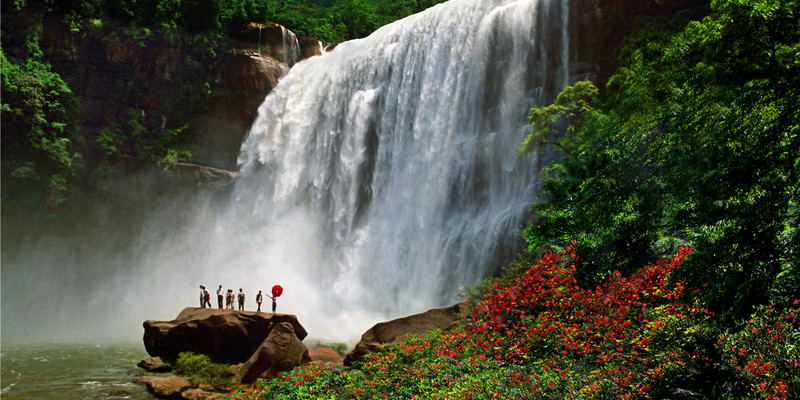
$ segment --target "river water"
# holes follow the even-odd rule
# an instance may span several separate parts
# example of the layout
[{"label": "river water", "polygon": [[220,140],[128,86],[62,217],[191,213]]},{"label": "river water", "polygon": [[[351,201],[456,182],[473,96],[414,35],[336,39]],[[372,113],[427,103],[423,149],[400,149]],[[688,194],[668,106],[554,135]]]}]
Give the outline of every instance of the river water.
[{"label": "river water", "polygon": [[132,383],[132,379],[143,371],[135,366],[139,361],[148,356],[141,342],[104,344],[3,345],[0,354],[0,363],[2,372],[0,380],[0,396],[4,400],[41,399],[154,399],[155,397],[148,393],[144,385]]}]

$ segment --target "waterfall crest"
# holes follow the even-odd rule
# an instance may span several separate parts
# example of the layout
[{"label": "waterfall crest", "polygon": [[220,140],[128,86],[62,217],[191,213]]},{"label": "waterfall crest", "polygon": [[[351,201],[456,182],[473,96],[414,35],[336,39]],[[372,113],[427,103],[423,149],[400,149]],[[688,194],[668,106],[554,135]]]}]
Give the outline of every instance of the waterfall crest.
[{"label": "waterfall crest", "polygon": [[[323,292],[332,313],[355,307],[388,316],[401,315],[452,302],[464,286],[475,284],[490,273],[500,256],[515,250],[516,234],[537,191],[537,158],[518,159],[517,148],[529,130],[525,117],[530,106],[550,101],[571,79],[569,69],[568,0],[453,0],[381,28],[368,38],[342,43],[333,52],[298,63],[266,98],[239,154],[241,177],[234,191],[237,219],[247,221],[254,235],[285,238],[281,226],[299,218],[306,224],[291,241],[310,252],[314,283]],[[268,267],[276,274],[309,267],[285,265]]]}]

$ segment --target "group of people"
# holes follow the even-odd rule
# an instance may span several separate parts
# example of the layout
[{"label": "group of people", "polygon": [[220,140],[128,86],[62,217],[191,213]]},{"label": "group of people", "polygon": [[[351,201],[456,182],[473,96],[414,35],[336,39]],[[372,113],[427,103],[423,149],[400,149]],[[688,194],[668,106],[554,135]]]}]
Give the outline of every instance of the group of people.
[{"label": "group of people", "polygon": [[234,310],[234,304],[238,298],[238,310],[243,311],[244,309],[245,295],[241,287],[238,294],[234,294],[233,289],[229,289],[223,294],[222,285],[219,285],[217,292],[218,305],[219,309],[223,309],[223,295],[225,300],[225,310]]},{"label": "group of people", "polygon": [[[233,289],[228,289],[225,293],[223,290],[222,285],[219,285],[217,292],[218,305],[219,309],[223,309],[223,297],[225,300],[225,310],[234,310],[234,302],[238,300],[238,311],[244,311],[245,295],[242,288],[240,288],[238,294],[234,294]],[[201,308],[211,308],[210,298],[210,294],[204,285],[200,285],[200,304]],[[258,306],[257,312],[261,312],[261,306],[264,296],[260,289],[256,297],[256,302]],[[272,301],[272,312],[276,313],[277,296],[273,295],[267,295]]]}]

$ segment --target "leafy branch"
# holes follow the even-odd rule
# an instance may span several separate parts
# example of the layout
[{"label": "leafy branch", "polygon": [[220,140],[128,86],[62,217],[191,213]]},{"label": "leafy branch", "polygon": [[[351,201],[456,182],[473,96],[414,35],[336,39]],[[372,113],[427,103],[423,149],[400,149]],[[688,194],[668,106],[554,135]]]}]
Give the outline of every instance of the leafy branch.
[{"label": "leafy branch", "polygon": [[[528,120],[532,125],[532,133],[525,138],[519,149],[519,156],[524,157],[542,149],[546,145],[553,145],[559,147],[566,155],[572,156],[576,146],[573,137],[583,126],[585,122],[585,114],[592,109],[592,102],[598,91],[597,87],[589,81],[580,81],[574,85],[566,88],[558,95],[554,103],[550,105],[532,108],[529,113]],[[566,123],[564,128],[559,125]]]}]

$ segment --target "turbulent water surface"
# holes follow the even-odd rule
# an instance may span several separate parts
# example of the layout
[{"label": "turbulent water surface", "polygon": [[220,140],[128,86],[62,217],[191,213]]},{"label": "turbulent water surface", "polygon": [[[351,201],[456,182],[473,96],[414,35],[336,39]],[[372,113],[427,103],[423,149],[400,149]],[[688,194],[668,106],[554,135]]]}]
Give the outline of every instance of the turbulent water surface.
[{"label": "turbulent water surface", "polygon": [[0,378],[0,397],[9,400],[36,399],[81,399],[155,399],[147,391],[144,385],[135,384],[130,381],[139,371],[135,364],[147,355],[141,344],[112,344],[92,345],[80,344],[64,345],[51,345],[3,346],[0,356],[2,371]]}]

